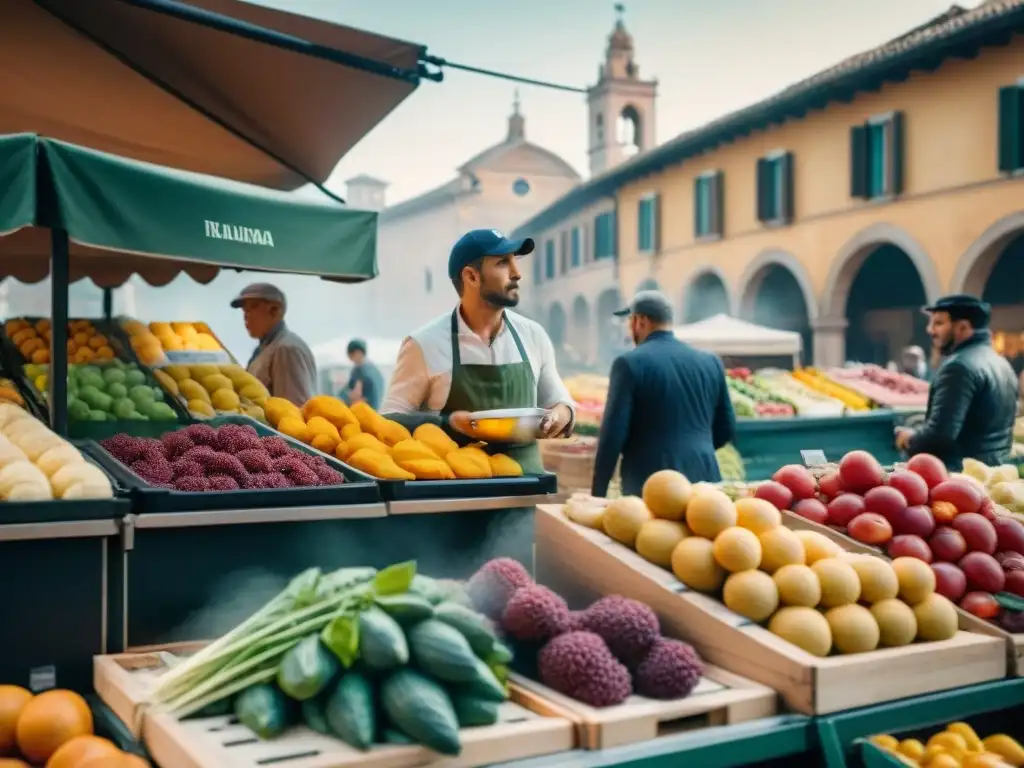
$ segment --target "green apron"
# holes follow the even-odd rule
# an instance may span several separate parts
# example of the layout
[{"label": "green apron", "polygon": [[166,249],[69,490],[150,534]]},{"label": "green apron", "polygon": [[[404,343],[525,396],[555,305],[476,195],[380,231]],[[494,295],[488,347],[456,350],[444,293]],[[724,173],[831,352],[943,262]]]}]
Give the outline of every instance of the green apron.
[{"label": "green apron", "polygon": [[[518,333],[507,317],[503,315],[503,322],[512,336],[521,358],[521,362],[502,365],[463,365],[461,359],[456,308],[451,315],[452,363],[451,391],[441,412],[446,415],[459,411],[472,412],[495,409],[536,407],[537,386],[533,370]],[[489,453],[504,453],[519,462],[525,474],[539,474],[544,472],[538,445],[534,442],[527,445],[504,445],[490,444],[486,447]]]}]

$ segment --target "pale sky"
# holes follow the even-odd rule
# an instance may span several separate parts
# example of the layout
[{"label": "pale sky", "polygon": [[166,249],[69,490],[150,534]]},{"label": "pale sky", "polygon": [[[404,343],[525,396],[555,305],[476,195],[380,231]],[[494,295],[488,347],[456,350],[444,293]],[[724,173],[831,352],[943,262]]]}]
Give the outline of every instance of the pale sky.
[{"label": "pale sky", "polygon": [[[641,76],[658,78],[657,131],[659,142],[765,97],[848,56],[883,43],[949,8],[952,0],[625,0],[627,28],[633,35]],[[429,52],[455,62],[583,87],[593,84],[615,16],[612,0],[520,0],[514,3],[481,0],[249,0],[424,44]],[[451,179],[456,168],[476,152],[503,139],[515,84],[448,69],[443,83],[425,82],[343,159],[328,185],[343,194],[344,180],[363,172],[390,182],[387,200],[393,204]],[[583,95],[521,85],[521,96],[529,140],[555,151],[586,176],[586,109]],[[967,0],[960,5],[975,7],[978,0]]]}]

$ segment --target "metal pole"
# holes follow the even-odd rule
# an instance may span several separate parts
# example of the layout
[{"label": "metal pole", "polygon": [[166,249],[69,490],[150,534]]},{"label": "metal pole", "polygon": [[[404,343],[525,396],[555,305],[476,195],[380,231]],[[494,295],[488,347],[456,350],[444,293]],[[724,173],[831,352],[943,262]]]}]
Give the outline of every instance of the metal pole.
[{"label": "metal pole", "polygon": [[103,319],[108,322],[111,321],[113,314],[113,289],[108,287],[103,289]]},{"label": "metal pole", "polygon": [[50,279],[51,283],[51,332],[49,386],[49,410],[52,429],[59,435],[67,436],[67,393],[68,355],[67,351],[69,312],[69,241],[67,231],[60,229],[51,229]]}]

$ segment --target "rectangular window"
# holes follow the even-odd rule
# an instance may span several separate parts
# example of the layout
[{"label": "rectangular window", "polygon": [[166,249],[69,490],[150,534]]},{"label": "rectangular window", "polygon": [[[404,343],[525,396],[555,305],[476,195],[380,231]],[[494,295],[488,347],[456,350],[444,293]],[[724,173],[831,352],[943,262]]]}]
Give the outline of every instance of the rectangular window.
[{"label": "rectangular window", "polygon": [[569,258],[568,247],[568,231],[563,231],[560,235],[559,262],[560,270],[560,274],[565,275],[568,271],[568,262]]},{"label": "rectangular window", "polygon": [[594,259],[599,260],[616,257],[615,212],[606,212],[595,217],[594,226]]},{"label": "rectangular window", "polygon": [[851,130],[851,196],[866,199],[886,198],[901,194],[903,190],[904,117],[902,112],[897,112],[874,118],[862,125],[854,126]]},{"label": "rectangular window", "polygon": [[534,285],[540,285],[542,281],[542,272],[543,264],[538,254],[534,254],[532,269],[533,273],[533,279]]},{"label": "rectangular window", "polygon": [[554,240],[547,240],[545,243],[545,280],[553,280],[556,275],[555,243]]},{"label": "rectangular window", "polygon": [[998,167],[1001,172],[1010,173],[1024,170],[1024,82],[1014,85],[1000,88],[998,98]]},{"label": "rectangular window", "polygon": [[571,230],[570,240],[571,256],[570,262],[572,267],[578,267],[581,263],[581,231],[578,225]]},{"label": "rectangular window", "polygon": [[793,215],[793,154],[789,152],[780,152],[758,159],[757,164],[757,212],[758,220],[764,223],[778,224],[791,222]]},{"label": "rectangular window", "polygon": [[649,195],[640,200],[638,206],[638,250],[642,253],[652,253],[658,251],[658,230],[659,226],[658,205],[658,195]]},{"label": "rectangular window", "polygon": [[724,176],[722,171],[714,171],[703,174],[694,180],[694,228],[695,238],[700,238],[724,235],[724,213],[723,209],[724,199]]}]

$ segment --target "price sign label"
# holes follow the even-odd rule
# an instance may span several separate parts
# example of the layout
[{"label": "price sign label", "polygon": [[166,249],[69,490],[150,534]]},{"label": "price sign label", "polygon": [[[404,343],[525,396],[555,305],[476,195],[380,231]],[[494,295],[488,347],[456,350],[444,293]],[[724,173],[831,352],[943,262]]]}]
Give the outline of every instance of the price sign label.
[{"label": "price sign label", "polygon": [[29,675],[29,688],[34,693],[39,693],[56,687],[56,667],[52,665],[30,668]]},{"label": "price sign label", "polygon": [[828,463],[824,452],[820,450],[801,450],[800,453],[805,466],[810,467],[824,466]]}]

